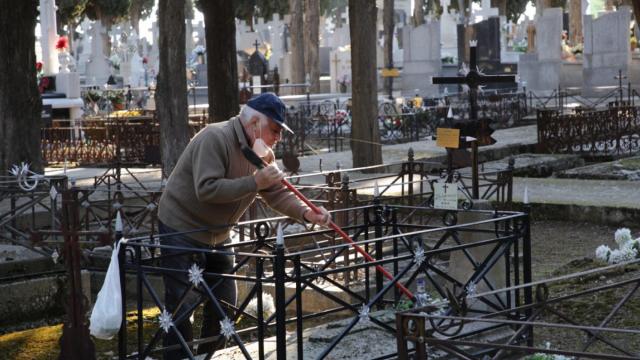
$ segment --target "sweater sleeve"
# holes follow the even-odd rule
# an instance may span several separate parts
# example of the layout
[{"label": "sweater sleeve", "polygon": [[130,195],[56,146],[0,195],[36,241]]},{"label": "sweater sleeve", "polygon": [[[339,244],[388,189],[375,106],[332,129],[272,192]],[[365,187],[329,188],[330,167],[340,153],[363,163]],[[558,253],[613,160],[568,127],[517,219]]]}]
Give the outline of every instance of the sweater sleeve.
[{"label": "sweater sleeve", "polygon": [[259,192],[261,196],[270,207],[284,215],[295,219],[304,223],[304,214],[309,208],[290,191],[283,185],[279,184]]},{"label": "sweater sleeve", "polygon": [[210,203],[229,203],[240,199],[257,191],[257,186],[255,182],[254,177],[250,175],[234,179],[230,179],[224,178],[229,164],[229,150],[226,146],[223,138],[219,133],[211,132],[201,138],[194,150],[192,161],[192,169],[195,192],[199,201]]}]

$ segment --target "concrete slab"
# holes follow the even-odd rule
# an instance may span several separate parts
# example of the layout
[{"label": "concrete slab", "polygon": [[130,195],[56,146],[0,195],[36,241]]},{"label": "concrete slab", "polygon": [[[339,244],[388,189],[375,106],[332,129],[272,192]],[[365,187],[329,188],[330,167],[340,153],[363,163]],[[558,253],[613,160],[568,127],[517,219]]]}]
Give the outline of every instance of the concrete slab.
[{"label": "concrete slab", "polygon": [[573,168],[563,171],[558,174],[558,177],[564,178],[585,179],[608,180],[621,180],[640,181],[640,156],[637,156],[604,163],[599,163],[586,166]]}]

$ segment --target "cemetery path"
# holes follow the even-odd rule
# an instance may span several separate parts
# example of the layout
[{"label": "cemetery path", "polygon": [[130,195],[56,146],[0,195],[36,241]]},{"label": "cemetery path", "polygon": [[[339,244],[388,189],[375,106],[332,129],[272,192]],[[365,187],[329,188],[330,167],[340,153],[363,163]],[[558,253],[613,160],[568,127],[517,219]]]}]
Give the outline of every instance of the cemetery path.
[{"label": "cemetery path", "polygon": [[619,208],[630,208],[635,209],[640,208],[640,193],[638,181],[595,180],[548,178],[515,178],[513,196],[515,202],[522,202],[525,186],[528,191],[529,201],[533,203],[573,205],[584,206],[593,206]]}]

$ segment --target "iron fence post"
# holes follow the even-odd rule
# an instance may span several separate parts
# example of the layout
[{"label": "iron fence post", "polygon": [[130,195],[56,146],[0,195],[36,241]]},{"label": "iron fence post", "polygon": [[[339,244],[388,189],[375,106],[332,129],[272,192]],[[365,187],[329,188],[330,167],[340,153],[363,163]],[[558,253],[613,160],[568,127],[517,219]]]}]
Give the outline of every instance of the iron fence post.
[{"label": "iron fence post", "polygon": [[286,319],[285,286],[285,261],[284,244],[277,242],[275,246],[274,279],[275,283],[276,321],[276,352],[278,360],[286,360]]},{"label": "iron fence post", "polygon": [[[142,354],[144,349],[144,338],[143,309],[143,295],[143,283],[142,279],[143,275],[142,264],[142,251],[141,246],[136,246],[135,248],[136,270],[137,274],[136,279],[137,301],[137,348],[138,354]],[[123,304],[125,304],[125,298],[123,295]],[[125,325],[126,327],[126,319],[122,319],[125,320]]]},{"label": "iron fence post", "polygon": [[413,148],[409,148],[408,153],[408,183],[409,181],[408,188],[408,197],[409,195],[408,204],[409,206],[413,206],[413,183],[414,175],[413,177],[414,165],[414,152]]},{"label": "iron fence post", "polygon": [[[259,338],[258,345],[259,359],[265,359],[264,338],[264,316],[261,310],[257,314],[257,320],[258,340]],[[264,273],[264,261],[262,257],[256,257],[256,295],[258,300],[261,301],[263,291],[262,280]],[[278,311],[278,308],[275,310]]]},{"label": "iron fence post", "polygon": [[79,227],[79,207],[76,190],[70,189],[65,189],[62,194],[62,233],[64,237],[64,256],[67,273],[67,285],[68,298],[66,304],[67,317],[64,322],[62,335],[60,339],[60,359],[81,360],[90,360],[95,359],[95,346],[90,336],[86,314],[84,295],[82,291],[81,270],[80,260],[81,256],[78,231]]},{"label": "iron fence post", "polygon": [[[390,215],[392,230],[392,235],[399,235],[399,230],[397,222],[397,208],[390,208]],[[395,260],[399,255],[398,238],[394,236],[393,243],[393,255]],[[394,301],[397,305],[400,299],[400,293],[397,287],[394,287]],[[394,277],[397,276],[399,269],[399,265],[397,259],[393,263],[393,273]]]},{"label": "iron fence post", "polygon": [[[532,282],[531,264],[531,228],[530,230],[531,212],[532,208],[530,204],[525,204],[525,209],[523,241],[523,282],[529,284]],[[526,305],[529,305],[533,303],[532,290],[531,286],[527,286],[524,290],[524,300]],[[527,339],[527,346],[533,346],[534,342],[533,335],[533,329],[530,327]],[[528,320],[531,316],[532,312],[532,308],[526,308],[525,313]]]},{"label": "iron fence post", "polygon": [[300,255],[297,255],[294,260],[295,273],[296,279],[296,329],[297,351],[297,355],[298,359],[304,359],[303,344],[303,323],[302,300],[302,296],[301,267],[301,260]]},{"label": "iron fence post", "polygon": [[[122,234],[123,230],[117,220],[116,220],[115,229],[114,247],[120,245],[118,255],[119,274],[120,278],[121,298],[122,299],[121,308],[122,317],[120,329],[118,335],[118,347],[119,359],[122,360],[126,359],[127,346],[126,311],[126,287],[125,264],[126,259],[125,250],[126,244],[121,242]],[[118,218],[119,210],[116,210],[116,219]]]},{"label": "iron fence post", "polygon": [[[374,207],[374,231],[376,239],[382,238],[382,208],[380,204],[380,200],[378,196],[376,196],[373,201]],[[383,246],[382,241],[376,240],[375,245],[375,258],[377,262],[383,259]],[[383,288],[383,276],[380,271],[376,271],[376,293],[380,293]],[[382,302],[380,302],[378,306],[380,310],[382,308]]]}]

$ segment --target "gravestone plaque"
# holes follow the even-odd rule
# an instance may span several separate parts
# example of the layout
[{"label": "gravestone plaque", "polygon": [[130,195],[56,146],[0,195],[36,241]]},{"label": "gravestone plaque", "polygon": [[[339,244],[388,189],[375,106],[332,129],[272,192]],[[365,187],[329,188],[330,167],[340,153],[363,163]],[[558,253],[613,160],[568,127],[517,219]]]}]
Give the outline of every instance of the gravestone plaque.
[{"label": "gravestone plaque", "polygon": [[251,76],[259,76],[263,82],[266,79],[264,78],[268,71],[268,62],[264,55],[259,51],[257,40],[255,44],[255,50],[249,58],[248,63],[248,70]]},{"label": "gravestone plaque", "polygon": [[498,17],[492,17],[473,25],[472,26],[473,37],[478,41],[477,53],[478,59],[478,63],[485,73],[492,74],[499,72],[501,47],[500,42],[500,21]]}]

